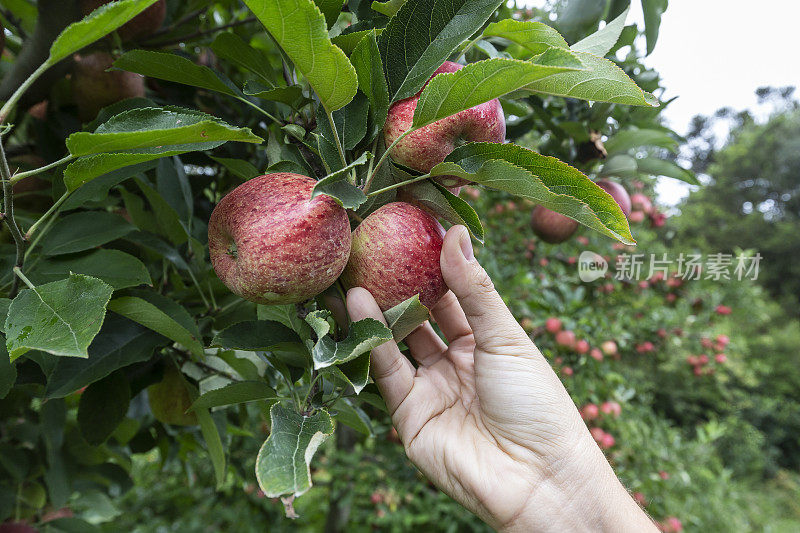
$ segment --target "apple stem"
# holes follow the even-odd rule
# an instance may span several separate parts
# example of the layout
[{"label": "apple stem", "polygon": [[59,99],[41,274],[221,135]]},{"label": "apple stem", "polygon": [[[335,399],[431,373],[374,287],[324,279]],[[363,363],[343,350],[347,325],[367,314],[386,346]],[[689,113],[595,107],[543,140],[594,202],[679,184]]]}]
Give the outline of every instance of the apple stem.
[{"label": "apple stem", "polygon": [[[344,166],[347,166],[347,163],[343,147],[341,143],[332,113],[326,109],[325,109],[336,143],[336,145],[341,161]],[[353,175],[351,172],[351,179]]]},{"label": "apple stem", "polygon": [[373,197],[383,193],[412,183],[426,179],[431,177],[431,173],[428,173],[402,182],[391,185],[367,194],[367,197]]},{"label": "apple stem", "polygon": [[397,143],[407,135],[413,131],[413,129],[409,129],[409,130],[400,135],[386,150],[381,156],[374,168],[369,174],[365,183],[363,190],[364,193],[367,193],[372,182],[380,167],[391,151]]}]

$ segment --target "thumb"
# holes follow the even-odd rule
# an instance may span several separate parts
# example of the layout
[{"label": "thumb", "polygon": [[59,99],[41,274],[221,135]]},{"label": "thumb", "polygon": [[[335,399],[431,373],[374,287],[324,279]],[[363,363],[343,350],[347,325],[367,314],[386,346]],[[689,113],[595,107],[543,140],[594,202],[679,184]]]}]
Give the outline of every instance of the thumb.
[{"label": "thumb", "polygon": [[486,351],[513,346],[530,346],[530,340],[515,319],[495,289],[490,277],[475,259],[469,234],[465,226],[454,226],[445,234],[440,261],[443,277],[450,290],[455,294],[464,312],[475,337],[476,346]]}]

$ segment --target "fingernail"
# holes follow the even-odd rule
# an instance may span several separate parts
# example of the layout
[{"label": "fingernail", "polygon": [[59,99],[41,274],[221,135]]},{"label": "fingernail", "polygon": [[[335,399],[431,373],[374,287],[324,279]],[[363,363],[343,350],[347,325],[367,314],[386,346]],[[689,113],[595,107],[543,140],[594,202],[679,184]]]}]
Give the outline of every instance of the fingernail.
[{"label": "fingernail", "polygon": [[460,245],[462,253],[465,258],[468,262],[474,260],[474,254],[469,232],[465,229],[462,233],[460,239]]}]

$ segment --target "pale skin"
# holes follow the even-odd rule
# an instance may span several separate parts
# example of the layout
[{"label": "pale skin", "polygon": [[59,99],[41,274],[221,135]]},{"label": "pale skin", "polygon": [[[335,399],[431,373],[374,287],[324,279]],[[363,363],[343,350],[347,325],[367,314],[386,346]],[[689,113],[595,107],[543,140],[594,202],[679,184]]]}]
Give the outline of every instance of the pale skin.
[{"label": "pale skin", "polygon": [[[372,351],[372,372],[410,459],[434,484],[498,531],[516,532],[547,531],[657,531],[655,525],[625,490],[586,428],[572,400],[551,367],[513,317],[482,268],[474,258],[469,236],[464,226],[455,226],[446,233],[441,256],[442,273],[450,290],[431,312],[448,343],[444,342],[427,322],[405,339],[417,368],[390,341]],[[348,292],[347,304],[352,320],[370,317],[383,321],[383,315],[367,290],[355,287]]]}]

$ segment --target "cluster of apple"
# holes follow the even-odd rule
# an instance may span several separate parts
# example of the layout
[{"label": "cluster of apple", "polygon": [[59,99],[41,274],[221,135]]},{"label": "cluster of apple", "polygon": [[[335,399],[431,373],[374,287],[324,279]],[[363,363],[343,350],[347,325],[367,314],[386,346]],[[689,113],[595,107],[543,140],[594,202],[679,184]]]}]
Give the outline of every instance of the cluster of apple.
[{"label": "cluster of apple", "polygon": [[596,360],[602,361],[606,355],[618,359],[619,353],[617,343],[612,340],[604,341],[599,348],[593,348],[585,339],[578,339],[573,331],[564,329],[562,321],[554,317],[549,317],[545,323],[545,330],[554,335],[554,339],[557,345],[581,355],[587,354]]},{"label": "cluster of apple", "polygon": [[[75,54],[71,81],[73,98],[78,108],[79,118],[85,122],[93,120],[102,108],[127,98],[145,97],[145,81],[142,75],[125,71],[108,71],[114,61],[114,57],[105,51],[95,51],[84,55]],[[161,28],[166,16],[166,0],[159,0],[118,29],[117,33],[122,41],[132,41],[144,39],[152,35]],[[84,17],[103,5],[107,4],[112,0],[81,0],[80,7]]]},{"label": "cluster of apple", "polygon": [[[615,401],[606,401],[599,406],[593,403],[589,403],[580,408],[580,415],[587,424],[599,422],[604,416],[618,417],[621,413],[621,405]],[[608,449],[612,447],[616,444],[615,438],[609,433],[598,426],[592,425],[590,432],[593,438],[602,449]]]},{"label": "cluster of apple", "polygon": [[[316,296],[340,278],[346,288],[359,286],[368,289],[384,311],[417,294],[425,307],[431,308],[448,291],[438,264],[445,230],[435,218],[400,190],[397,197],[403,200],[383,205],[369,215],[351,232],[348,212],[329,195],[311,196],[316,181],[309,177],[290,173],[274,173],[249,180],[226,195],[215,208],[210,218],[208,232],[211,262],[218,276],[231,291],[250,301],[270,305],[302,302]],[[505,138],[505,120],[499,101],[494,99],[421,128],[393,143],[410,128],[421,91],[414,96],[397,102],[390,108],[383,130],[384,140],[395,162],[425,174],[454,150],[459,141],[503,142]],[[440,176],[435,178],[441,185],[457,189],[467,182],[454,176]],[[464,68],[457,63],[445,62],[431,77]]]},{"label": "cluster of apple", "polygon": [[705,375],[710,375],[714,373],[714,368],[707,366],[713,361],[718,364],[725,364],[728,360],[727,356],[724,352],[730,341],[728,335],[720,334],[713,341],[707,337],[703,337],[700,341],[703,348],[719,352],[714,355],[713,359],[706,354],[694,355],[690,355],[686,357],[687,363],[692,366],[694,375],[698,377]]}]

